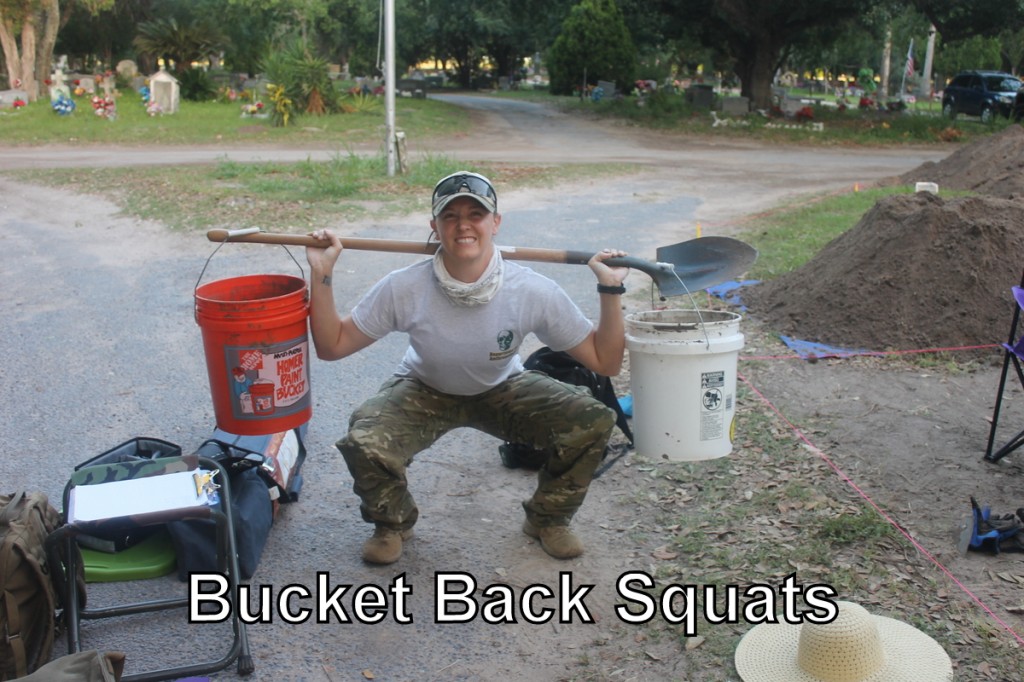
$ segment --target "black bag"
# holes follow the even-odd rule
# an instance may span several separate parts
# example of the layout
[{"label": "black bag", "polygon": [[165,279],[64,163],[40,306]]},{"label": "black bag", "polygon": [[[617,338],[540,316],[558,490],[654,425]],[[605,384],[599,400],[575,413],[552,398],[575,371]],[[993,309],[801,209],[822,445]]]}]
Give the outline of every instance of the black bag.
[{"label": "black bag", "polygon": [[[554,351],[545,345],[531,354],[524,363],[525,369],[542,372],[565,383],[587,387],[596,398],[615,411],[617,416],[616,424],[632,447],[633,437],[627,418],[620,405],[609,377],[600,375],[587,368],[565,351]],[[539,469],[547,461],[549,454],[525,444],[505,442],[498,448],[502,463],[509,468]],[[606,448],[605,457],[609,454]]]},{"label": "black bag", "polygon": [[[273,503],[262,466],[263,458],[251,451],[239,448],[217,440],[209,440],[198,449],[196,454],[217,461],[225,468],[230,478],[231,500],[239,568],[242,579],[249,579],[255,573],[273,522]],[[167,528],[175,548],[179,580],[187,581],[190,573],[196,572],[211,573],[220,570],[217,559],[216,522],[212,519],[193,519],[169,522]]]},{"label": "black bag", "polygon": [[[296,429],[267,436],[238,436],[219,430],[196,451],[197,455],[215,460],[229,473],[236,544],[240,574],[243,581],[251,578],[256,570],[280,504],[297,502],[302,485],[301,467],[306,457],[305,440],[306,424]],[[213,519],[170,522],[167,526],[177,553],[179,579],[186,581],[190,572],[217,572],[216,524]]]}]

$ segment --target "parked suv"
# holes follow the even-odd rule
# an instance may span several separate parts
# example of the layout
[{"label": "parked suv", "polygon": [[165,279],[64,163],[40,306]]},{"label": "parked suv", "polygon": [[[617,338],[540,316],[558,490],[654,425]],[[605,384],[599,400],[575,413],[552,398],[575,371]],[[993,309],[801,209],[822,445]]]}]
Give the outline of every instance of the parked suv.
[{"label": "parked suv", "polygon": [[990,122],[996,114],[1008,117],[1013,113],[1015,94],[1024,85],[1021,80],[1009,73],[990,71],[969,71],[958,74],[944,90],[942,102],[943,115],[954,120],[958,114],[979,116],[984,123]]}]

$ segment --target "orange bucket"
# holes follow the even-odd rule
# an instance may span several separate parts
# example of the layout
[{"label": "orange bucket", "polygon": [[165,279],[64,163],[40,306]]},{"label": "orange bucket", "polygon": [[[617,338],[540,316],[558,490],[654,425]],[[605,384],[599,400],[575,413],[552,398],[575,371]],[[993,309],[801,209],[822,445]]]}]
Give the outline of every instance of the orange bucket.
[{"label": "orange bucket", "polygon": [[250,275],[214,281],[197,287],[195,293],[195,317],[201,330],[217,427],[229,433],[241,435],[268,435],[293,429],[309,421],[312,415],[309,369],[310,359],[307,328],[308,310],[308,294],[305,279],[287,275]]}]

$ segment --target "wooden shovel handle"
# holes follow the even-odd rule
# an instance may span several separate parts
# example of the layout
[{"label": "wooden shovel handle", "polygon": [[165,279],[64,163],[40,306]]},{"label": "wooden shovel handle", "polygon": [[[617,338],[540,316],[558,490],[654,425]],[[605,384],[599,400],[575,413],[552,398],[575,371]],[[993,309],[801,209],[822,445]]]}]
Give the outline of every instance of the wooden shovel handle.
[{"label": "wooden shovel handle", "polygon": [[[207,232],[208,239],[213,242],[237,242],[322,247],[328,246],[327,240],[320,240],[308,235],[278,233],[237,231],[215,228]],[[340,237],[341,245],[346,249],[433,255],[439,246],[438,242],[427,242],[365,238]],[[585,252],[527,247],[508,247],[500,246],[503,256],[508,259],[541,262],[579,264],[586,264],[593,255]]]},{"label": "wooden shovel handle", "polygon": [[[238,242],[289,245],[300,246],[325,247],[329,245],[328,240],[323,240],[307,235],[280,233],[234,231],[217,228],[207,231],[207,238],[213,242]],[[437,242],[421,242],[405,240],[395,240],[342,237],[341,244],[346,249],[408,253],[432,255],[438,248]]]}]

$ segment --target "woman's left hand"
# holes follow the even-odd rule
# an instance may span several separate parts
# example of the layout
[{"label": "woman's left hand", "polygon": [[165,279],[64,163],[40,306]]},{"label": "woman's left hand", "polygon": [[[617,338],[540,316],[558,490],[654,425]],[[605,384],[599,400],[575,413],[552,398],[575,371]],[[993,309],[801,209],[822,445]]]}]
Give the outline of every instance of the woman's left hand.
[{"label": "woman's left hand", "polygon": [[611,286],[617,286],[621,284],[629,273],[630,268],[622,266],[608,266],[604,261],[611,258],[628,256],[626,252],[620,250],[610,249],[604,249],[594,254],[587,264],[595,274],[600,284]]}]

